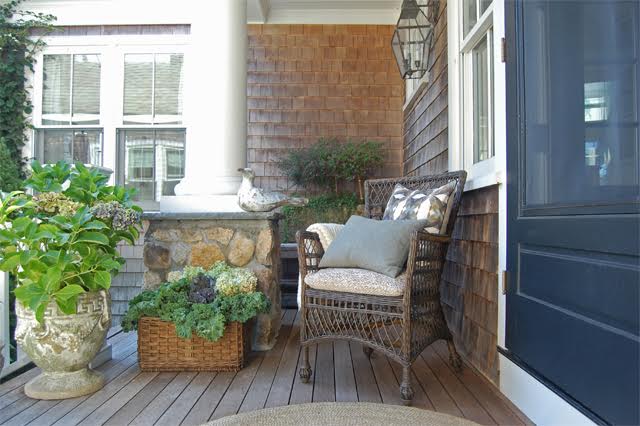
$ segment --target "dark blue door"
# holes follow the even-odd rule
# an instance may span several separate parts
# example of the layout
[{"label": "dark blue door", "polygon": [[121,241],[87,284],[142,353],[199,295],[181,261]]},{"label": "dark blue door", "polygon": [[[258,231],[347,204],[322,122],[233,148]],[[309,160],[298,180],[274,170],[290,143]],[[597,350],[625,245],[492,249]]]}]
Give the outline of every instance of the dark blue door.
[{"label": "dark blue door", "polygon": [[600,0],[539,0],[507,1],[507,45],[508,271],[506,346],[511,357],[540,378],[551,388],[596,421],[615,424],[639,425],[639,361],[640,242],[639,190],[640,1]]}]

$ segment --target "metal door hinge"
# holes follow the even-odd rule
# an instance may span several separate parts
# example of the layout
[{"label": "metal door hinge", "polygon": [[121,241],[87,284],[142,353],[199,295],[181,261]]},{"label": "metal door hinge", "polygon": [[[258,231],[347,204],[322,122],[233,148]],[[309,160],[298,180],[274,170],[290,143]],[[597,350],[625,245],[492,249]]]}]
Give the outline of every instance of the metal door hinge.
[{"label": "metal door hinge", "polygon": [[501,38],[501,61],[504,63],[506,63],[506,59],[507,53],[506,39],[504,38],[505,37]]},{"label": "metal door hinge", "polygon": [[505,295],[507,294],[508,288],[508,278],[509,276],[508,271],[504,270],[502,273],[502,294]]}]

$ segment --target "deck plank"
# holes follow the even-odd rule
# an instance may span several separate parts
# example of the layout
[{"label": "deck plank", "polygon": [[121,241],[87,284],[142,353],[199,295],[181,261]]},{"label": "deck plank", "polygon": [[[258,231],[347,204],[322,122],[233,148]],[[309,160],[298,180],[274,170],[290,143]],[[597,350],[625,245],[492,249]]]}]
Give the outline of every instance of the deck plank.
[{"label": "deck plank", "polygon": [[443,385],[447,391],[454,399],[465,417],[471,420],[481,424],[491,425],[496,423],[493,419],[453,373],[437,354],[431,346],[421,354],[436,376]]},{"label": "deck plank", "polygon": [[246,367],[237,373],[222,399],[211,416],[211,420],[213,420],[237,413],[264,357],[264,351],[257,353],[253,353]]},{"label": "deck plank", "polygon": [[213,380],[217,373],[207,372],[202,372],[197,375],[180,395],[165,412],[156,423],[156,425],[170,426],[178,424],[187,416],[189,412]]},{"label": "deck plank", "polygon": [[115,426],[120,426],[128,424],[134,418],[149,404],[154,400],[157,396],[175,377],[178,374],[174,372],[169,372],[165,373],[160,373],[135,396],[131,399],[106,421],[104,425]]},{"label": "deck plank", "polygon": [[231,372],[222,372],[217,374],[213,380],[185,418],[182,423],[182,425],[196,426],[201,425],[207,422],[223,397],[234,378],[237,373]]},{"label": "deck plank", "polygon": [[282,322],[282,327],[274,347],[269,351],[265,353],[263,360],[253,381],[240,407],[238,413],[252,411],[264,408],[267,398],[272,386],[277,368],[280,362],[297,313],[291,310],[286,312]]},{"label": "deck plank", "polygon": [[351,354],[349,347],[349,342],[345,341],[334,342],[334,359],[335,371],[334,375],[335,379],[335,399],[339,402],[357,402],[358,398],[355,379]]},{"label": "deck plank", "polygon": [[297,310],[296,315],[291,333],[290,333],[282,356],[279,363],[265,406],[266,408],[287,405],[291,395],[291,391],[297,370],[297,366],[300,350],[300,333],[299,326],[300,316]]},{"label": "deck plank", "polygon": [[455,402],[445,389],[426,363],[422,357],[418,357],[414,362],[412,368],[416,378],[426,393],[429,399],[432,403],[435,411],[444,413],[459,417],[465,417]]},{"label": "deck plank", "polygon": [[131,399],[156,377],[159,373],[146,372],[142,372],[124,387],[100,406],[81,422],[77,425],[84,426],[92,426],[105,423],[111,417]]},{"label": "deck plank", "polygon": [[35,404],[38,401],[36,400],[25,397],[16,401],[0,410],[0,424],[8,420],[17,415],[21,412]]},{"label": "deck plank", "polygon": [[371,357],[371,362],[382,399],[382,402],[386,404],[402,405],[403,403],[400,397],[399,384],[391,368],[389,361],[386,356],[378,352],[374,352]]},{"label": "deck plank", "polygon": [[[54,400],[41,400],[21,412],[9,420],[5,425],[20,426],[27,424],[52,408],[66,401]],[[126,368],[122,366],[118,367],[122,360],[112,359],[98,368],[98,370],[105,374],[105,383],[109,382],[113,379],[116,372],[122,372]],[[77,401],[76,405],[80,403],[81,398],[77,398],[72,401]],[[129,366],[135,362],[135,358],[131,358]],[[88,398],[88,396],[82,398],[82,400]]]},{"label": "deck plank", "polygon": [[[91,396],[85,396],[77,398],[69,399],[60,401],[36,418],[29,424],[33,426],[47,426],[54,423],[88,399]],[[134,352],[113,367],[106,371],[104,380],[109,381],[105,387],[109,385],[113,379],[121,374],[123,374],[130,368],[136,365],[137,357],[137,353]],[[41,400],[38,404],[43,403]]]},{"label": "deck plank", "polygon": [[184,372],[176,375],[172,381],[160,392],[158,396],[133,419],[130,424],[135,425],[145,426],[154,424],[164,413],[178,397],[192,380],[196,377],[197,373],[193,372]]},{"label": "deck plank", "polygon": [[322,342],[317,345],[316,365],[313,377],[314,381],[313,396],[313,402],[335,402],[335,380],[333,352],[333,342]]},{"label": "deck plank", "polygon": [[308,403],[312,402],[313,394],[313,381],[315,377],[316,358],[317,348],[316,344],[309,347],[309,361],[312,371],[312,375],[310,381],[304,384],[301,380],[298,372],[302,362],[302,354],[300,354],[292,389],[289,404],[295,404]]},{"label": "deck plank", "polygon": [[[465,365],[461,372],[452,371],[498,424],[520,425],[524,424],[521,419],[510,410],[505,402],[496,395],[492,388],[479,377],[475,371]],[[435,351],[446,365],[450,367],[448,361],[448,350],[444,342],[437,342],[432,345]]]},{"label": "deck plank", "polygon": [[363,348],[361,344],[354,343],[350,343],[350,349],[354,370],[354,374],[356,382],[357,393],[359,402],[364,402],[381,403],[382,399],[371,364],[370,360],[363,352]]}]

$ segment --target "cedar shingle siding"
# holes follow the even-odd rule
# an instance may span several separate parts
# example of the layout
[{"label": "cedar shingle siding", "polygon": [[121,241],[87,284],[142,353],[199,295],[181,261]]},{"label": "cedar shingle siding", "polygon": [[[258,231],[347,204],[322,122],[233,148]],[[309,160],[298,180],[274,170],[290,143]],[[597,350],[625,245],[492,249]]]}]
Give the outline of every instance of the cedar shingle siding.
[{"label": "cedar shingle siding", "polygon": [[[498,382],[497,342],[498,288],[498,190],[497,186],[467,192],[464,194],[446,263],[441,286],[443,308],[460,353],[479,370],[495,383]],[[441,0],[439,18],[435,28],[435,37],[431,54],[430,81],[410,108],[404,112],[404,144],[403,167],[405,175],[422,175],[442,173],[448,170],[448,93],[446,0]]]},{"label": "cedar shingle siding", "polygon": [[249,25],[248,86],[248,162],[257,174],[257,186],[273,189],[292,189],[275,163],[286,150],[308,146],[322,137],[331,137],[374,140],[385,142],[386,162],[381,175],[388,177],[402,176],[402,109],[404,89],[390,45],[393,26],[383,25]]}]

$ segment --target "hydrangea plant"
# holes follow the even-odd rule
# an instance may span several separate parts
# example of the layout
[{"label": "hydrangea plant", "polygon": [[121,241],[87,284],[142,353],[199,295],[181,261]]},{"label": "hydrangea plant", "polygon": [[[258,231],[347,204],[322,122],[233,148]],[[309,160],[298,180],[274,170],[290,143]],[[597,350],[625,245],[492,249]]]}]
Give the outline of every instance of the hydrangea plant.
[{"label": "hydrangea plant", "polygon": [[0,194],[0,270],[10,272],[16,276],[18,285],[15,290],[16,299],[35,312],[37,320],[43,322],[45,309],[51,301],[55,301],[62,312],[69,314],[75,314],[78,295],[83,293],[110,289],[112,275],[118,272],[124,262],[116,249],[117,245],[122,242],[133,244],[139,235],[140,209],[131,203],[132,192],[121,187],[108,185],[108,177],[95,169],[90,169],[81,164],[72,166],[64,162],[43,166],[34,161],[31,175],[24,184],[36,195],[20,191]]},{"label": "hydrangea plant", "polygon": [[252,272],[244,268],[234,268],[223,262],[217,262],[209,271],[199,267],[186,267],[183,271],[171,274],[168,282],[161,285],[158,289],[145,291],[130,301],[129,308],[122,321],[122,329],[127,332],[137,329],[139,319],[144,316],[157,318],[174,323],[177,335],[183,338],[191,338],[193,333],[207,340],[215,341],[222,337],[227,323],[236,321],[243,323],[259,314],[268,312],[270,307],[269,301],[263,293],[256,291],[257,279]]}]

